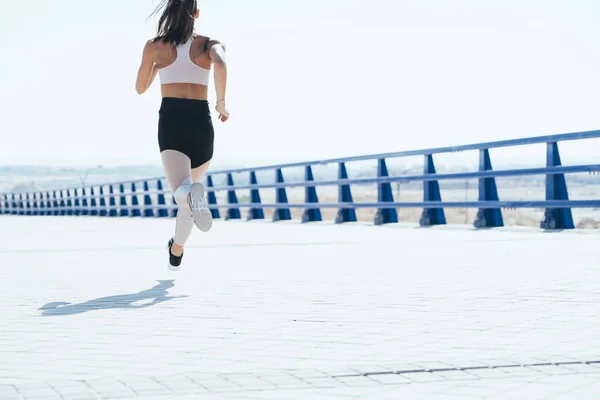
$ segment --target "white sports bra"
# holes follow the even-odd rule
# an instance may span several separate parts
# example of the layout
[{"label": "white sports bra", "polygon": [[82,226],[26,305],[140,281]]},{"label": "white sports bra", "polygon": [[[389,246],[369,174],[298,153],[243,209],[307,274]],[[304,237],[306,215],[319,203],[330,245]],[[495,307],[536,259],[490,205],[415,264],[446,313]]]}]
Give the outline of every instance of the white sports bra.
[{"label": "white sports bra", "polygon": [[[205,69],[198,66],[190,59],[190,51],[191,45],[195,37],[192,35],[186,43],[176,46],[177,55],[175,61],[167,67],[158,70],[161,84],[184,83],[189,83],[208,86],[209,80],[210,70]],[[205,51],[207,51],[208,39],[205,45]]]}]

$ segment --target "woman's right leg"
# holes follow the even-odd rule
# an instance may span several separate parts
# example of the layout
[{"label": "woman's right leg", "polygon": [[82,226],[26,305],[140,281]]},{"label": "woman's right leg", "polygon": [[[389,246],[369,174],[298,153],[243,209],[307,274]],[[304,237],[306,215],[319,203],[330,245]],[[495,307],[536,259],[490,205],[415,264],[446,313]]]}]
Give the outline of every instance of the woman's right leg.
[{"label": "woman's right leg", "polygon": [[174,241],[171,251],[175,256],[180,256],[183,252],[183,247],[191,234],[194,224],[192,213],[189,204],[189,197],[190,187],[192,183],[191,168],[191,163],[189,157],[183,153],[175,150],[165,150],[161,152],[161,158],[167,179],[179,208],[177,214]]}]

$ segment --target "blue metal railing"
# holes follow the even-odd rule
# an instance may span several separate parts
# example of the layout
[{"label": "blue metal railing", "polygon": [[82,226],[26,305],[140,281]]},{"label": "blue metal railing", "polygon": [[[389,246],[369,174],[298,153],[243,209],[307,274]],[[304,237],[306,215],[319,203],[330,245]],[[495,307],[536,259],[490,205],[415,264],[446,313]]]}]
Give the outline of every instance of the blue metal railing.
[{"label": "blue metal railing", "polygon": [[[501,208],[544,208],[545,212],[540,226],[544,229],[573,229],[574,225],[571,209],[600,207],[600,199],[569,200],[565,174],[600,172],[600,164],[562,166],[557,142],[600,138],[600,130],[594,131],[544,136],[457,146],[359,156],[217,171],[211,173],[206,177],[207,197],[214,218],[220,218],[219,208],[226,208],[225,219],[241,219],[240,208],[248,208],[247,220],[264,219],[264,209],[274,209],[273,221],[291,220],[291,208],[303,209],[302,222],[322,221],[321,208],[338,208],[336,223],[357,221],[356,208],[376,208],[375,221],[376,225],[398,222],[397,208],[423,208],[420,226],[446,224],[444,208],[479,208],[474,223],[475,228],[504,226]],[[33,193],[0,194],[0,214],[29,215],[71,215],[121,217],[172,217],[176,215],[177,207],[163,177],[149,179]],[[546,143],[546,167],[503,170],[493,170],[489,149]],[[546,175],[546,201],[500,201],[495,177]],[[472,172],[437,174],[432,155],[479,150],[479,170]],[[441,197],[439,180],[478,179],[479,201],[444,202]],[[389,176],[386,160],[411,156],[424,156],[424,173],[419,175]],[[398,202],[393,198],[391,183],[423,182],[423,202]],[[369,160],[377,162],[377,178],[349,178],[346,163]],[[354,202],[350,185],[377,184],[379,197],[376,202]],[[313,166],[338,164],[338,179],[318,181],[314,179]],[[338,203],[319,203],[316,187],[338,186]],[[285,182],[283,169],[304,167],[304,182]],[[286,188],[301,187],[305,189],[305,202],[296,204],[289,203]],[[257,171],[275,171],[275,183],[258,184]],[[275,189],[275,202],[268,204],[261,202],[260,190]],[[248,185],[234,185],[234,174],[249,173]],[[239,203],[237,190],[249,190],[249,203]],[[227,204],[218,206],[216,192],[227,192]],[[227,184],[223,186],[214,186],[216,176],[225,176]]]}]

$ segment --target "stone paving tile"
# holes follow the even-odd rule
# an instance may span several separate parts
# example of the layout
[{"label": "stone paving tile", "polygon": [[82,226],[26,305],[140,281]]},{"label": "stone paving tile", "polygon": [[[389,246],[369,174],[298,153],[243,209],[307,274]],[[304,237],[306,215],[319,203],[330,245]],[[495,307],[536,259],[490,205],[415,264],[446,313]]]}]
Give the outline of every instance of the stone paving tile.
[{"label": "stone paving tile", "polygon": [[447,379],[442,376],[435,373],[425,372],[418,372],[412,373],[402,373],[402,376],[412,381],[417,383],[436,382],[444,381]]},{"label": "stone paving tile", "polygon": [[190,379],[183,376],[170,376],[168,377],[164,377],[156,378],[156,381],[173,393],[181,395],[188,393],[205,393],[208,391],[200,385],[196,383]]},{"label": "stone paving tile", "polygon": [[369,378],[373,381],[383,384],[391,385],[404,384],[414,383],[414,381],[409,379],[409,378],[399,374],[383,374],[379,375],[370,375]]},{"label": "stone paving tile", "polygon": [[67,381],[65,382],[53,382],[51,385],[54,391],[64,399],[92,399],[97,400],[98,394],[88,385],[83,382],[73,381]]},{"label": "stone paving tile", "polygon": [[274,385],[278,388],[285,389],[303,389],[312,388],[312,385],[304,379],[294,377],[295,376],[289,376],[261,376],[261,379],[270,383]]},{"label": "stone paving tile", "polygon": [[326,372],[324,372],[316,370],[291,370],[286,372],[293,376],[301,379],[312,378],[318,378],[329,377],[330,375]]},{"label": "stone paving tile", "polygon": [[0,386],[0,399],[13,400],[20,400],[21,398],[18,394],[14,387],[10,386]]},{"label": "stone paving tile", "polygon": [[315,388],[328,388],[345,387],[346,385],[341,381],[337,379],[330,377],[322,377],[324,378],[318,377],[320,378],[303,378],[303,380]]},{"label": "stone paving tile", "polygon": [[52,387],[46,384],[31,384],[29,385],[19,385],[16,389],[20,397],[27,399],[56,399],[59,395]]},{"label": "stone paving tile", "polygon": [[436,371],[435,374],[436,375],[451,381],[476,380],[482,379],[478,376],[473,374],[469,371]]},{"label": "stone paving tile", "polygon": [[100,379],[86,382],[89,387],[102,398],[123,398],[130,397],[134,395],[137,396],[137,393],[125,384],[117,379]]},{"label": "stone paving tile", "polygon": [[569,370],[577,374],[587,374],[600,373],[600,368],[597,367],[593,365],[582,363],[578,364],[572,364],[564,366],[562,367]]},{"label": "stone paving tile", "polygon": [[191,373],[184,375],[188,378],[205,389],[209,392],[234,392],[239,391],[244,388],[232,381],[226,379],[220,376],[212,374],[195,374]]},{"label": "stone paving tile", "polygon": [[377,381],[375,381],[369,377],[365,376],[350,376],[346,377],[336,377],[335,379],[341,382],[346,385],[353,387],[369,386],[373,386]]}]

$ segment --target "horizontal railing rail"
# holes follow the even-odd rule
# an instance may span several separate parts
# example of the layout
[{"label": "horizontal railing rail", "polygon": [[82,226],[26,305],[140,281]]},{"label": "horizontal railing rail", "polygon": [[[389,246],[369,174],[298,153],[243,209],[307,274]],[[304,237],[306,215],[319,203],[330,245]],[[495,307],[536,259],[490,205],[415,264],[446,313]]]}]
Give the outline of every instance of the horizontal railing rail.
[{"label": "horizontal railing rail", "polygon": [[[291,220],[290,209],[303,209],[302,222],[322,221],[320,209],[338,209],[336,223],[357,221],[355,209],[366,208],[377,209],[375,225],[398,222],[397,208],[423,208],[420,225],[425,226],[446,224],[444,208],[479,208],[474,224],[478,228],[504,226],[501,209],[532,208],[545,210],[540,226],[544,229],[574,229],[571,208],[600,208],[600,199],[569,200],[565,174],[600,172],[600,164],[562,166],[557,142],[600,138],[600,130],[593,131],[515,139],[466,145],[387,153],[215,171],[208,174],[205,181],[208,203],[214,218],[220,218],[220,209],[225,209],[225,219],[241,219],[240,209],[247,209],[247,220],[264,219],[264,209],[274,209],[273,221]],[[71,215],[119,217],[174,217],[178,208],[164,177],[153,178],[31,193],[8,193],[0,195],[0,214],[25,215]],[[492,169],[490,149],[546,143],[546,167],[497,170]],[[545,175],[545,200],[524,201],[500,200],[495,179],[505,177],[534,176]],[[436,174],[433,154],[479,150],[479,171]],[[464,180],[478,180],[479,201],[442,201],[439,181]],[[417,175],[390,175],[386,163],[388,159],[412,156],[424,156],[424,173]],[[421,182],[423,186],[423,202],[401,202],[394,199],[391,183]],[[370,160],[377,161],[377,177],[349,178],[346,163]],[[353,200],[351,185],[377,185],[377,202],[357,202]],[[312,167],[338,163],[338,179],[315,180]],[[316,187],[338,186],[338,202],[319,203]],[[286,182],[282,170],[304,167],[304,181]],[[291,188],[305,188],[305,200],[301,203],[289,203],[286,190]],[[275,171],[275,183],[258,183],[257,171]],[[275,189],[275,202],[265,203],[261,201],[260,190]],[[249,184],[235,185],[233,176],[247,172]],[[238,190],[249,190],[248,202],[239,202],[237,196]],[[216,194],[220,192],[227,192],[227,204],[218,205]],[[227,185],[214,186],[214,176],[226,176]]]},{"label": "horizontal railing rail", "polygon": [[490,142],[455,146],[450,146],[426,149],[374,154],[358,156],[301,162],[263,166],[213,171],[210,173],[214,175],[232,173],[239,173],[252,171],[271,170],[281,168],[303,167],[307,166],[335,164],[342,162],[346,163],[360,161],[418,156],[447,153],[453,153],[466,151],[528,145],[535,144],[596,138],[600,138],[600,130],[564,134],[550,135],[533,137]]}]

